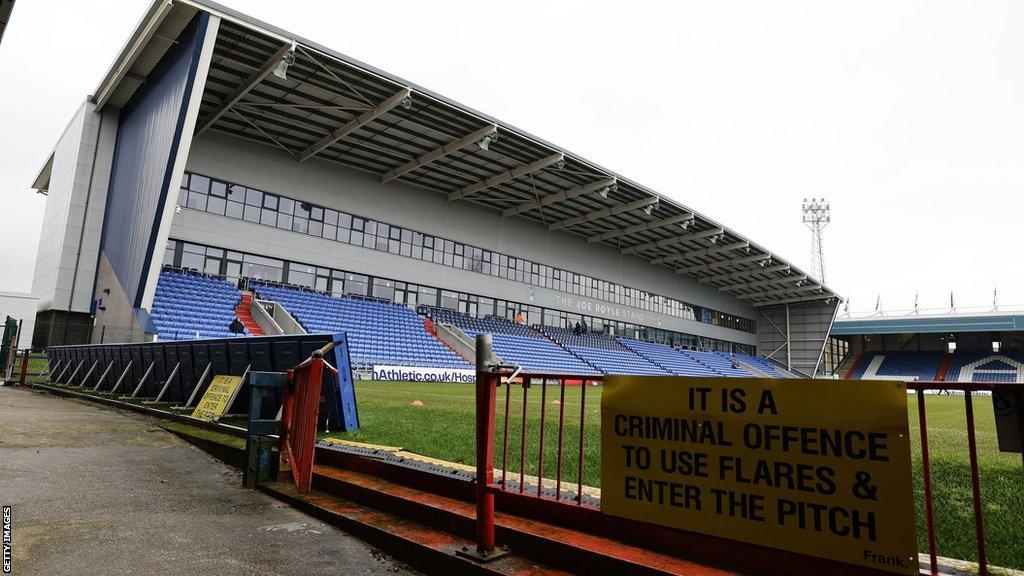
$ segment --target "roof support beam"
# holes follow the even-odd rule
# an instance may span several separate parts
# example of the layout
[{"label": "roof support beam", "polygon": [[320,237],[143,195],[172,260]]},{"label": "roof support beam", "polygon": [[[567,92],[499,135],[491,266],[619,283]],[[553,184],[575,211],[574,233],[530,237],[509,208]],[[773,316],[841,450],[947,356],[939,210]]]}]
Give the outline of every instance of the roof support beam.
[{"label": "roof support beam", "polygon": [[823,300],[839,299],[836,295],[829,293],[822,294],[812,295],[805,297],[792,298],[775,301],[760,302],[752,304],[756,307],[765,307],[789,304],[802,303]]},{"label": "roof support beam", "polygon": [[309,147],[298,154],[298,161],[303,162],[314,156],[357,129],[384,114],[410,97],[412,91],[408,88],[403,88],[377,106],[362,113]]},{"label": "roof support beam", "polygon": [[133,37],[123,49],[115,63],[115,67],[108,71],[107,75],[103,80],[95,93],[95,111],[100,112],[141,54],[149,42],[155,35],[161,24],[171,12],[174,6],[171,0],[161,0],[152,5],[144,20],[145,24],[138,35]]},{"label": "roof support beam", "polygon": [[588,243],[594,243],[608,240],[665,226],[691,221],[695,218],[693,213],[687,212],[680,215],[668,218],[661,219],[646,223],[640,224],[619,230],[614,230],[595,236],[588,238]]},{"label": "roof support beam", "polygon": [[702,284],[716,282],[724,280],[736,280],[752,274],[763,273],[788,272],[791,268],[789,264],[779,264],[781,265],[769,266],[762,268],[758,267],[740,271],[710,276],[700,276],[697,282]]},{"label": "roof support beam", "polygon": [[718,268],[734,265],[738,265],[752,263],[758,263],[764,260],[771,260],[771,254],[762,253],[740,258],[705,264],[687,267],[687,268],[678,269],[677,272],[682,273],[694,274]]},{"label": "roof support beam", "polygon": [[641,252],[645,250],[657,248],[662,248],[690,241],[718,235],[724,234],[724,229],[720,228],[715,228],[707,230],[685,234],[654,242],[647,243],[625,248],[622,251],[623,254],[632,254]]},{"label": "roof support beam", "polygon": [[651,259],[651,264],[659,264],[675,262],[686,260],[696,257],[708,256],[730,252],[734,250],[739,250],[749,248],[749,242],[744,241],[726,245],[695,250],[680,254]]},{"label": "roof support beam", "polygon": [[545,206],[591,193],[596,192],[605,188],[614,187],[618,181],[614,178],[605,178],[595,182],[581,186],[574,187],[557,193],[548,195],[536,200],[525,202],[513,207],[508,208],[503,211],[503,217],[507,217],[522,213],[536,208]]},{"label": "roof support beam", "polygon": [[637,209],[641,209],[659,202],[659,197],[650,197],[630,203],[623,204],[599,210],[569,219],[547,225],[549,230],[556,230],[603,218]]},{"label": "roof support beam", "polygon": [[497,124],[490,124],[464,137],[448,142],[437,148],[428,152],[421,156],[393,169],[381,176],[381,183],[386,183],[420,167],[442,158],[456,151],[476,143],[484,138],[497,132]]},{"label": "roof support beam", "polygon": [[813,285],[809,284],[804,286],[795,286],[791,287],[740,295],[736,297],[742,300],[761,299],[790,294],[796,292],[816,291],[820,292],[824,289],[819,285],[815,284]]},{"label": "roof support beam", "polygon": [[219,119],[232,107],[239,102],[274,71],[278,65],[289,52],[294,52],[295,44],[287,44],[280,47],[259,69],[254,72],[239,86],[221,102],[217,109],[212,112],[208,117],[204,118],[195,131],[196,136],[201,134]]},{"label": "roof support beam", "polygon": [[802,274],[798,276],[791,276],[780,278],[775,278],[751,282],[742,282],[720,286],[718,291],[733,291],[739,289],[748,289],[773,285],[781,285],[790,282],[802,282],[808,278]]},{"label": "roof support beam", "polygon": [[448,198],[449,202],[461,199],[497,185],[543,169],[547,167],[564,161],[564,155],[559,152],[528,164],[522,164],[510,170],[494,175],[483,181],[468,186],[450,193]]}]

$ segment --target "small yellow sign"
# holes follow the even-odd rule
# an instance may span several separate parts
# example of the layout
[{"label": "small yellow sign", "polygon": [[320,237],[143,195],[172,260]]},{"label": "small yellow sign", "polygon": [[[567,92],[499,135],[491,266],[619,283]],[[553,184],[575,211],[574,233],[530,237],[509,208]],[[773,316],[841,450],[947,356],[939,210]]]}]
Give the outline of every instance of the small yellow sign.
[{"label": "small yellow sign", "polygon": [[903,574],[918,574],[906,391],[902,382],[611,376],[605,380],[602,398],[602,511],[607,514]]},{"label": "small yellow sign", "polygon": [[241,376],[221,375],[215,375],[192,415],[195,418],[208,421],[215,421],[222,417],[239,391],[241,380]]}]

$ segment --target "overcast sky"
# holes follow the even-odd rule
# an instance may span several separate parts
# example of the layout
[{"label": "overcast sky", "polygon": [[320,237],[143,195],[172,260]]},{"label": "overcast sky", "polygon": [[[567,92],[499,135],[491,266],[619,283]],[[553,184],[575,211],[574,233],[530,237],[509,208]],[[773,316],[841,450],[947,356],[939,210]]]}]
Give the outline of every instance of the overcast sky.
[{"label": "overcast sky", "polygon": [[[800,221],[801,199],[821,195],[832,201],[833,223],[824,231],[828,285],[852,302],[852,311],[872,309],[880,293],[884,309],[910,307],[918,290],[922,307],[948,307],[951,290],[960,306],[991,306],[994,286],[1003,305],[1024,304],[1024,269],[1019,258],[1024,198],[1024,2],[824,2],[506,2],[436,2],[408,1],[331,3],[312,0],[228,0],[230,6],[434,90],[555,143],[667,195],[745,235],[801,267],[810,267],[810,234]],[[140,0],[102,2],[20,0],[0,48],[0,290],[29,291],[45,199],[30,192],[30,183],[79,103],[94,89],[149,4]]]}]

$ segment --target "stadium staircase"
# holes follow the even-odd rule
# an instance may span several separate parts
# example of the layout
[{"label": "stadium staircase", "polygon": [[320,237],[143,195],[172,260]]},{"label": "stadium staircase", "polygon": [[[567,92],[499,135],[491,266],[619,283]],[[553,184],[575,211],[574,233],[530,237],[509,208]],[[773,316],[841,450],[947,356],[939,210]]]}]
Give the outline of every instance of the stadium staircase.
[{"label": "stadium staircase", "polygon": [[235,315],[245,327],[246,333],[251,336],[264,336],[264,332],[253,319],[251,313],[251,309],[253,300],[251,293],[246,292],[242,294],[242,298],[235,311]]},{"label": "stadium staircase", "polygon": [[951,354],[945,354],[940,362],[938,370],[936,373],[935,380],[938,381],[945,381],[948,375],[949,369],[951,364],[952,356]]},{"label": "stadium staircase", "polygon": [[370,298],[336,297],[302,288],[266,283],[253,283],[249,286],[257,293],[259,298],[275,301],[281,305],[310,333],[347,333],[352,364],[358,369],[367,370],[380,365],[460,369],[470,369],[472,366],[439,341],[425,329],[423,321],[415,312],[401,305]]},{"label": "stadium staircase", "polygon": [[838,373],[843,375],[842,379],[853,379],[855,371],[859,368],[865,355],[862,353],[855,356],[848,355],[837,369]]}]

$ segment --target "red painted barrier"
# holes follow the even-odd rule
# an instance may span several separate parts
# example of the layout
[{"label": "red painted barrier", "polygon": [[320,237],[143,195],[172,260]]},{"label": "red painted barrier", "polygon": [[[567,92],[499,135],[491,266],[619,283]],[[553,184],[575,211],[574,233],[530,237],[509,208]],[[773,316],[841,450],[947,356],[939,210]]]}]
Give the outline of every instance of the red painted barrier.
[{"label": "red painted barrier", "polygon": [[283,463],[290,469],[299,493],[307,493],[311,490],[312,471],[315,449],[323,373],[325,367],[336,372],[323,358],[324,354],[334,347],[334,342],[315,352],[309,358],[287,372],[287,384],[284,395],[279,449]]}]

